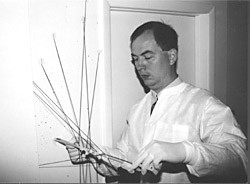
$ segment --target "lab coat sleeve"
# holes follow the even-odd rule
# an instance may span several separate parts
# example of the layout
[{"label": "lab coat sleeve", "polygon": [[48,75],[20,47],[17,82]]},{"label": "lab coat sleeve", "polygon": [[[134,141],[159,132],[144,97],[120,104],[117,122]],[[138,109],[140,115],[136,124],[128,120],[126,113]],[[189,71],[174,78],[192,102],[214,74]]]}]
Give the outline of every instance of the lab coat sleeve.
[{"label": "lab coat sleeve", "polygon": [[200,124],[200,137],[201,141],[197,142],[185,141],[184,143],[186,150],[187,155],[186,159],[187,167],[190,173],[198,177],[208,177],[215,176],[235,178],[245,176],[246,170],[247,159],[245,151],[246,151],[246,139],[244,135],[240,129],[230,109],[223,104],[217,99],[211,98],[206,103],[202,116]]},{"label": "lab coat sleeve", "polygon": [[117,167],[118,169],[123,163],[122,159],[123,160],[127,160],[127,155],[126,157],[127,149],[127,135],[128,129],[126,129],[123,133],[120,139],[117,144],[117,146],[116,148],[112,148],[104,146],[102,146],[102,151],[107,154],[115,157],[120,159],[122,160],[113,159],[108,159],[104,157],[103,156],[103,160],[107,163],[105,164],[101,164],[99,168],[99,173],[106,176],[116,176],[118,175],[117,171]]}]

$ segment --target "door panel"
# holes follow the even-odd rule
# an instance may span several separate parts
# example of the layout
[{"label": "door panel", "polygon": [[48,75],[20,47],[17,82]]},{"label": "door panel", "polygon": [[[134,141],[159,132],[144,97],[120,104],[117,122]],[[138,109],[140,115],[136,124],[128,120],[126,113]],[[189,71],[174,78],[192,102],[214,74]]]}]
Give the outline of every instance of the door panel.
[{"label": "door panel", "polygon": [[162,21],[172,26],[177,31],[179,38],[179,52],[178,67],[177,71],[183,80],[192,84],[195,84],[195,17],[190,16],[167,14],[138,12],[111,11],[111,47],[112,69],[112,96],[113,118],[113,145],[115,145],[126,125],[126,118],[131,107],[142,98],[145,94],[143,89],[135,74],[134,67],[131,62],[130,49],[129,47],[130,43],[130,36],[135,29],[144,22],[151,21]]}]

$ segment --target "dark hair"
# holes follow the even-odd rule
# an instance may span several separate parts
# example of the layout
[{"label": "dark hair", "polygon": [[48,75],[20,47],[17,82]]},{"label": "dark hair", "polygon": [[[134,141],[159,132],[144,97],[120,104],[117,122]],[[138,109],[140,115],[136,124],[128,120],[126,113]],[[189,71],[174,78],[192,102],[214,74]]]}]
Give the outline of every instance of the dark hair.
[{"label": "dark hair", "polygon": [[175,30],[169,25],[162,22],[152,21],[148,22],[147,22],[138,27],[132,34],[130,38],[131,46],[135,39],[141,35],[146,31],[152,31],[153,34],[157,44],[161,47],[162,50],[167,51],[173,48],[177,50],[178,52],[178,36]]}]

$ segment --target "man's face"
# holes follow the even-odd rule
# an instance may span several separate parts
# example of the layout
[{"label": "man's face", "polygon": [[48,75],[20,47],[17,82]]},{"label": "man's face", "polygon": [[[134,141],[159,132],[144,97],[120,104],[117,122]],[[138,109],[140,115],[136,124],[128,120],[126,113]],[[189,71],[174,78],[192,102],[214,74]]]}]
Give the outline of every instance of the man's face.
[{"label": "man's face", "polygon": [[171,68],[169,60],[169,56],[168,51],[162,51],[162,50],[158,44],[157,44],[151,31],[147,31],[135,39],[131,46],[131,55],[136,68],[145,85],[149,87],[151,89],[158,93],[159,92],[171,82],[171,77],[170,79],[171,71],[170,73]]}]

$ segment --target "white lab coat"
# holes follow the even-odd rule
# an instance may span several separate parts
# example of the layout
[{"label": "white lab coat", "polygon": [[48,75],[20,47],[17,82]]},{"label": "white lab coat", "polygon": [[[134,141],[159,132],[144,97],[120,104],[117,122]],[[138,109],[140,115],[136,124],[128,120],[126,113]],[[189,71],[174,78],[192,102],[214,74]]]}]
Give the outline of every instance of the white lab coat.
[{"label": "white lab coat", "polygon": [[[215,174],[225,174],[230,171],[230,168],[235,168],[232,172],[246,168],[247,159],[245,153],[246,146],[245,143],[246,139],[239,127],[230,109],[208,92],[202,89],[197,88],[181,81],[178,77],[173,83],[161,91],[158,97],[158,101],[151,116],[150,115],[150,110],[152,102],[152,98],[155,94],[151,91],[138,103],[134,105],[131,109],[127,120],[128,126],[117,145],[117,149],[130,161],[134,161],[139,151],[145,146],[153,140],[159,140],[174,143],[179,142],[183,142],[185,146],[187,154],[186,163],[189,172],[193,175],[198,177],[207,176],[212,176]],[[183,182],[191,182],[186,171],[180,171],[170,172],[166,171],[161,174],[161,182],[167,183],[172,182],[176,183]]]}]

